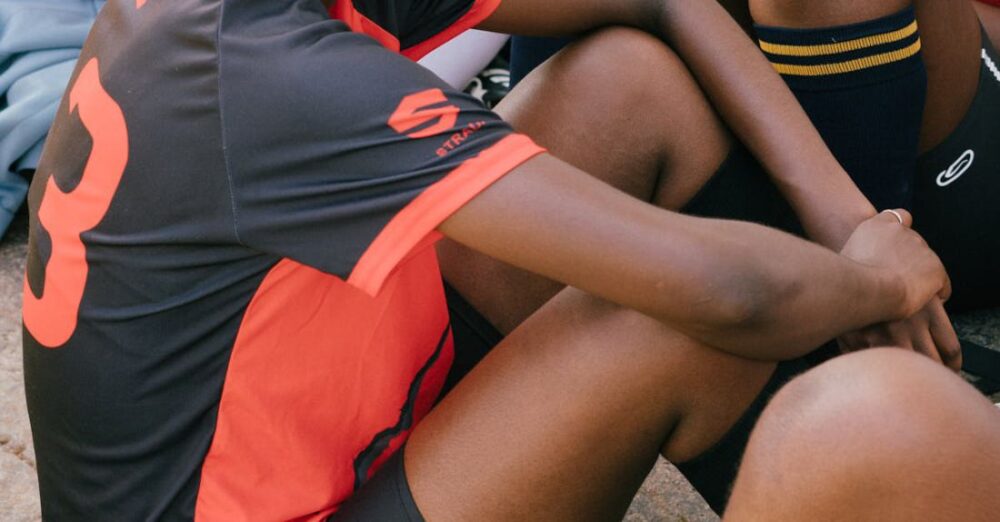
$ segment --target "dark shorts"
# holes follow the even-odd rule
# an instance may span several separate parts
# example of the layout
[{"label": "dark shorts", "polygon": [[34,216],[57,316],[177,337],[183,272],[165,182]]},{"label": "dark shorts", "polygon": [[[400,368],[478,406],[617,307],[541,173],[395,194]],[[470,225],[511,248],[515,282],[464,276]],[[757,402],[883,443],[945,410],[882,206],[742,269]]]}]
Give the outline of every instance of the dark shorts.
[{"label": "dark shorts", "polygon": [[914,228],[921,233],[945,264],[953,283],[953,296],[947,305],[952,312],[1000,305],[1000,278],[996,269],[1000,264],[1000,149],[1000,58],[983,31],[980,78],[978,91],[966,115],[954,132],[942,143],[919,158],[913,205]]},{"label": "dark shorts", "polygon": [[353,496],[342,505],[339,511],[328,518],[328,522],[423,522],[423,518],[418,509],[412,495],[405,475],[403,454],[404,449],[396,452],[371,479]]},{"label": "dark shorts", "polygon": [[[404,468],[403,450],[398,451],[356,494],[343,504],[338,512],[329,518],[329,522],[377,522],[418,522],[423,520],[411,493]],[[486,319],[446,283],[445,291],[449,309],[455,346],[455,358],[441,395],[446,395],[503,337]]]}]

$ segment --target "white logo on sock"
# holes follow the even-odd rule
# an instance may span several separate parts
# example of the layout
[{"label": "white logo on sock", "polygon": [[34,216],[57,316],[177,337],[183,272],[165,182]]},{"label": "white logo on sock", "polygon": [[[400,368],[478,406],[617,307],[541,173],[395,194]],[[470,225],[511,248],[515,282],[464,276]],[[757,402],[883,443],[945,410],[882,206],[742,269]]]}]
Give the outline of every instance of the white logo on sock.
[{"label": "white logo on sock", "polygon": [[956,181],[971,168],[975,158],[975,152],[971,149],[966,151],[945,171],[941,172],[937,178],[937,184],[941,187],[945,187]]},{"label": "white logo on sock", "polygon": [[987,52],[986,49],[982,49],[981,53],[981,57],[986,66],[990,70],[997,81],[1000,82],[1000,70],[995,63],[990,57]]}]

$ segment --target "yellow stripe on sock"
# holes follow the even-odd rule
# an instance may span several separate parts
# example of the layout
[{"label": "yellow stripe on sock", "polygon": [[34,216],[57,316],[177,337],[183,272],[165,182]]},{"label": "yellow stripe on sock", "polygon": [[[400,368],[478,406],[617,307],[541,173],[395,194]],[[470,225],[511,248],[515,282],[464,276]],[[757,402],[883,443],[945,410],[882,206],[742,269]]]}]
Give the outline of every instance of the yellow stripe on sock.
[{"label": "yellow stripe on sock", "polygon": [[760,40],[760,46],[762,50],[768,53],[777,55],[803,57],[830,55],[859,50],[900,41],[916,33],[919,28],[915,19],[911,24],[899,30],[837,43],[812,45],[796,45],[776,44]]},{"label": "yellow stripe on sock", "polygon": [[776,71],[784,75],[807,76],[820,76],[842,74],[862,70],[904,60],[917,54],[921,48],[921,42],[918,40],[906,48],[862,58],[836,63],[816,65],[799,65],[776,63],[771,63]]}]

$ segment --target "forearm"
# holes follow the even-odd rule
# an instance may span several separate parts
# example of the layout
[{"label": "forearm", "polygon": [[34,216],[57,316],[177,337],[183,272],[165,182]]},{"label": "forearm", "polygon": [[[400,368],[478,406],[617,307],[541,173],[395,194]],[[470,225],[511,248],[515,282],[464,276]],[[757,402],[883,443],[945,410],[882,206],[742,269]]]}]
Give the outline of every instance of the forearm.
[{"label": "forearm", "polygon": [[728,125],[762,163],[798,215],[810,237],[836,251],[860,222],[874,214],[875,210],[839,165],[788,88],[754,44],[720,5],[712,1],[700,2],[677,0],[504,0],[496,14],[485,23],[488,28],[515,33],[549,35],[578,33],[613,24],[634,26],[655,35],[671,46],[686,63]]},{"label": "forearm", "polygon": [[[884,272],[854,262],[827,249],[772,229],[744,222],[684,218],[693,220],[684,227],[701,233],[685,237],[684,249],[703,257],[713,256],[714,260],[703,284],[712,290],[705,298],[732,303],[716,312],[686,318],[687,322],[678,328],[695,339],[728,352],[750,358],[780,360],[801,356],[844,332],[900,317],[903,300],[901,287]],[[729,310],[743,314],[718,313]],[[655,316],[655,310],[643,310]]]},{"label": "forearm", "polygon": [[696,339],[723,350],[750,357],[774,359],[797,356],[846,330],[892,318],[898,306],[895,295],[875,272],[824,249],[781,232],[748,223],[701,219],[670,213],[630,197],[550,157],[542,157],[525,164],[469,203],[440,228],[446,235],[492,257],[576,287],[657,318]]},{"label": "forearm", "polygon": [[[663,2],[660,21],[664,38],[685,61],[727,124],[757,157],[796,212],[810,237],[837,251],[857,225],[875,214],[875,210],[838,163],[791,92],[755,45],[723,11],[721,7],[712,2]],[[705,38],[705,27],[711,27],[711,38]]]}]

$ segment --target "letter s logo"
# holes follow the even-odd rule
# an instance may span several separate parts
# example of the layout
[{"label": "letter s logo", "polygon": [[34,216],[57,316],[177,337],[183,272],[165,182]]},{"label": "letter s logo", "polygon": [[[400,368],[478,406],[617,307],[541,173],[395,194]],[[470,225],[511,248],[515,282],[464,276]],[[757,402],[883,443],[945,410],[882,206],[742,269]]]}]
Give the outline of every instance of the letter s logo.
[{"label": "letter s logo", "polygon": [[104,89],[100,82],[98,60],[94,57],[83,67],[69,95],[69,111],[78,110],[81,122],[92,138],[92,149],[77,187],[68,193],[57,187],[54,175],[48,179],[37,217],[51,238],[51,255],[45,268],[45,277],[42,297],[36,297],[30,288],[26,276],[24,284],[23,318],[25,327],[40,344],[49,348],[59,347],[68,341],[76,329],[80,306],[89,269],[86,259],[86,249],[80,234],[96,227],[104,217],[118,188],[128,160],[128,137],[124,116],[119,106]]},{"label": "letter s logo", "polygon": [[[397,132],[415,139],[428,137],[447,132],[454,128],[459,114],[459,108],[451,104],[437,107],[431,107],[449,102],[441,89],[428,89],[405,97],[389,120],[388,125]],[[436,122],[427,127],[417,130],[418,128],[432,122]]]}]

